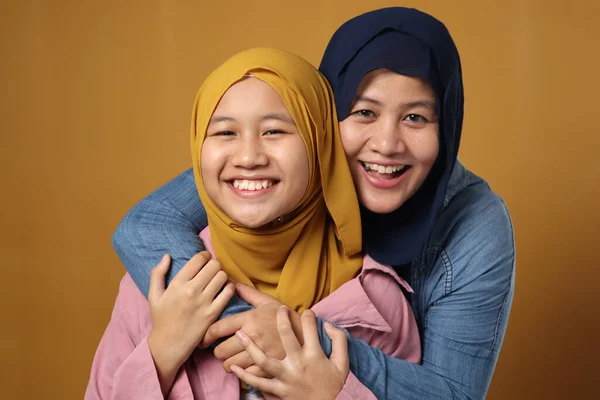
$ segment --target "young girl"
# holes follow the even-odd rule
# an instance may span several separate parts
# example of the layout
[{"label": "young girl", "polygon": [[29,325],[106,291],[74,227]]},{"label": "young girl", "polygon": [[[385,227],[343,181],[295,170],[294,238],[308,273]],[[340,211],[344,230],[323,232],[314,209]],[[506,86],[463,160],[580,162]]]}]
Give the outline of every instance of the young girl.
[{"label": "young girl", "polygon": [[[442,22],[418,10],[396,7],[372,11],[354,18],[342,25],[331,39],[319,68],[331,84],[334,92],[343,143],[361,205],[364,251],[380,263],[391,265],[410,281],[415,293],[411,301],[419,325],[423,347],[423,362],[417,365],[388,356],[358,340],[347,337],[351,371],[380,399],[484,398],[498,358],[508,321],[514,290],[515,253],[511,220],[503,200],[492,191],[484,180],[470,172],[457,160],[463,120],[463,90],[460,57],[451,36]],[[142,291],[148,287],[149,270],[165,252],[173,254],[175,271],[204,247],[196,235],[206,225],[203,204],[189,200],[194,197],[195,188],[189,170],[142,201],[125,218],[114,236],[115,248]],[[206,334],[214,339],[242,329],[269,355],[282,345],[272,338],[277,334],[276,324],[255,321],[275,321],[273,310],[261,306],[218,322]],[[229,366],[233,364],[246,368],[253,362],[233,337],[214,351]],[[328,337],[319,333],[324,352],[328,353]],[[251,309],[237,303],[235,311]]]},{"label": "young girl", "polygon": [[[233,56],[209,76],[198,93],[192,117],[192,151],[194,174],[200,199],[205,203],[209,225],[200,235],[217,261],[209,261],[205,252],[195,256],[174,278],[168,288],[164,289],[164,278],[168,268],[168,257],[155,269],[150,282],[148,302],[127,273],[123,278],[111,320],[95,356],[86,398],[211,398],[236,398],[241,394],[236,376],[226,373],[211,351],[197,349],[208,327],[214,322],[233,294],[231,284],[224,287],[227,277],[271,295],[292,310],[303,312],[314,305],[317,313],[391,355],[419,362],[420,348],[416,323],[400,286],[410,292],[408,285],[391,270],[361,256],[360,212],[338,130],[331,88],[315,68],[299,57],[274,49],[253,49]],[[310,398],[317,395],[374,398],[348,371],[347,363],[332,355],[332,360],[322,357],[313,360],[312,372],[325,383],[301,394]],[[307,347],[319,346],[316,335],[304,335]],[[304,317],[303,327],[317,326],[309,310]],[[325,324],[328,334],[334,337],[341,332]],[[385,306],[389,300],[402,306],[392,308]]]}]

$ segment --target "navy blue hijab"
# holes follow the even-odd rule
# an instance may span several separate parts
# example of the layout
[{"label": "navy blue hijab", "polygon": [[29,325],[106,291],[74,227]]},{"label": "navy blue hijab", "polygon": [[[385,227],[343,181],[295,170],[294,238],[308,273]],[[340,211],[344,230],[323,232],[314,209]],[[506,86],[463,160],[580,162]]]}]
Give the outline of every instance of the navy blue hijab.
[{"label": "navy blue hijab", "polygon": [[358,87],[366,73],[376,69],[385,68],[403,75],[422,78],[429,82],[436,96],[439,125],[439,155],[426,180],[416,193],[398,209],[388,214],[376,214],[362,207],[363,250],[379,262],[397,267],[411,262],[420,254],[432,231],[443,205],[448,184],[458,153],[463,117],[463,87],[460,61],[457,49],[447,29],[441,22],[429,15],[415,9],[396,7],[375,10],[356,17],[343,24],[334,34],[327,47],[319,69],[332,84],[339,120],[348,118]]}]

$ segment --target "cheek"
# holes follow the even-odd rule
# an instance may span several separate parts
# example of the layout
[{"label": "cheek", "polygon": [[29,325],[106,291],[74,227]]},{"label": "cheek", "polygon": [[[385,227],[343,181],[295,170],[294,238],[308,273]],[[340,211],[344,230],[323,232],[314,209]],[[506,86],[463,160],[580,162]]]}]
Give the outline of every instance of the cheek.
[{"label": "cheek", "polygon": [[305,193],[307,189],[310,179],[310,169],[307,152],[305,146],[302,141],[296,148],[296,150],[293,165],[291,171],[294,175],[294,179],[296,180],[299,192]]},{"label": "cheek", "polygon": [[414,143],[413,149],[416,156],[419,162],[423,164],[424,167],[430,168],[434,164],[439,152],[439,145],[438,134],[437,129],[428,132],[424,132],[425,134],[419,137],[419,140]]},{"label": "cheek", "polygon": [[219,166],[219,158],[220,152],[213,146],[208,143],[204,143],[201,150],[200,165],[200,169],[202,176],[202,178],[205,184],[215,180],[218,178],[217,173]]},{"label": "cheek", "polygon": [[290,183],[295,196],[302,196],[306,191],[310,178],[310,170],[307,151],[304,142],[298,134],[293,140],[282,142],[277,144],[277,156],[279,165],[286,178]]},{"label": "cheek", "polygon": [[340,123],[340,134],[342,142],[347,158],[355,157],[360,151],[363,146],[362,144],[363,140],[362,139],[365,134],[364,129],[361,129],[349,120],[345,120]]},{"label": "cheek", "polygon": [[305,156],[304,158],[299,159],[293,171],[294,175],[294,179],[296,182],[297,186],[296,186],[298,194],[298,202],[306,192],[310,181],[310,170],[308,160]]},{"label": "cheek", "polygon": [[430,143],[428,147],[427,148],[428,150],[424,156],[426,161],[429,165],[431,167],[435,162],[439,153],[439,142],[436,136]]}]

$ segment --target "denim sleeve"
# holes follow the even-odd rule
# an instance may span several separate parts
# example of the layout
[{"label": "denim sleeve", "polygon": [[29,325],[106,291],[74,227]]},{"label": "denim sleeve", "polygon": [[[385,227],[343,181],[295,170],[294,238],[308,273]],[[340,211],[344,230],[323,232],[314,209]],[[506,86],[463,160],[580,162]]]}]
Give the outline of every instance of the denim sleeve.
[{"label": "denim sleeve", "polygon": [[[427,284],[419,285],[420,293],[415,293],[417,313],[422,316],[421,324],[423,355],[422,364],[418,365],[391,357],[361,341],[348,336],[348,345],[350,368],[355,375],[379,399],[481,399],[485,398],[499,354],[506,328],[514,291],[514,266],[515,258],[512,226],[506,208],[500,209],[496,205],[486,210],[477,210],[478,218],[467,218],[468,224],[454,225],[448,229],[452,232],[444,249],[430,265],[422,265],[413,272],[413,277],[425,280]],[[329,357],[332,343],[322,329],[322,320],[318,324],[322,348]]]},{"label": "denim sleeve", "polygon": [[[113,246],[124,265],[138,287],[147,296],[149,287],[150,271],[160,260],[165,253],[171,254],[172,264],[167,277],[167,285],[194,254],[206,250],[197,234],[208,225],[206,213],[198,195],[192,169],[189,169],[148,196],[130,210],[121,222],[113,236]],[[253,308],[235,295],[219,318],[223,318]]]}]

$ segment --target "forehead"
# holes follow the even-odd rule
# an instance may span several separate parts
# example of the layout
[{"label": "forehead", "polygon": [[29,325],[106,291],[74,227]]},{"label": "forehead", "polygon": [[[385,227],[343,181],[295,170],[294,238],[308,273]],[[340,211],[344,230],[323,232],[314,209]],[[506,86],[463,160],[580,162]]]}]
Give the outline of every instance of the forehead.
[{"label": "forehead", "polygon": [[224,94],[217,105],[209,121],[209,125],[224,122],[237,122],[250,121],[253,123],[267,121],[277,120],[290,125],[295,125],[294,121],[282,99],[272,87],[266,83],[258,79],[253,78],[247,79],[245,78],[231,86]]},{"label": "forehead", "polygon": [[254,77],[244,77],[239,81],[230,86],[221,98],[215,109],[215,113],[226,110],[229,112],[253,111],[252,112],[260,111],[265,112],[265,107],[279,111],[284,111],[289,114],[286,105],[276,91],[268,84]]},{"label": "forehead", "polygon": [[425,100],[435,100],[435,94],[428,81],[424,79],[400,74],[386,69],[376,69],[366,74],[363,78],[357,91],[357,97],[362,97],[375,98],[380,101],[405,100],[410,100],[416,97]]}]

